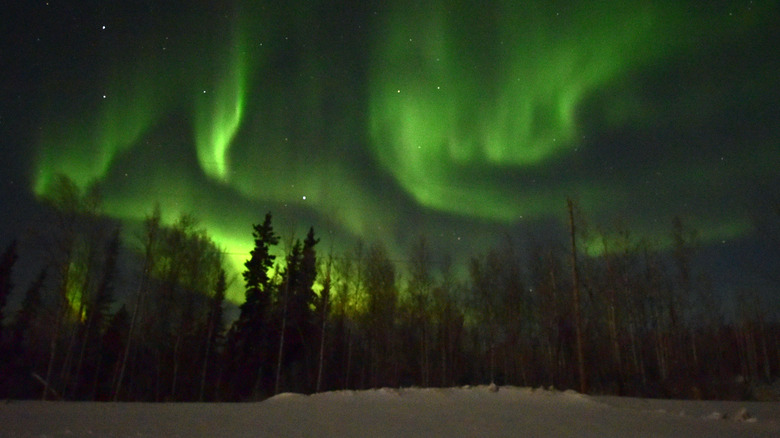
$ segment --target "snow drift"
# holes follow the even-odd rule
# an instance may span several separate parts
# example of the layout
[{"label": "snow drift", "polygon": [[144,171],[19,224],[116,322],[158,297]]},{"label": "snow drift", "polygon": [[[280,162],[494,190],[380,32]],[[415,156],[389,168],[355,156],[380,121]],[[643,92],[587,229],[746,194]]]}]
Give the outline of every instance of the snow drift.
[{"label": "snow drift", "polygon": [[337,391],[310,395],[284,393],[258,403],[114,403],[11,401],[0,404],[0,437],[80,436],[189,437],[204,436],[257,437],[261,436],[332,437],[352,436],[393,437],[518,437],[759,437],[780,436],[780,403],[655,400],[581,395],[572,391],[563,392],[524,388],[502,387],[495,391],[486,386],[442,389],[381,389],[361,391]]}]

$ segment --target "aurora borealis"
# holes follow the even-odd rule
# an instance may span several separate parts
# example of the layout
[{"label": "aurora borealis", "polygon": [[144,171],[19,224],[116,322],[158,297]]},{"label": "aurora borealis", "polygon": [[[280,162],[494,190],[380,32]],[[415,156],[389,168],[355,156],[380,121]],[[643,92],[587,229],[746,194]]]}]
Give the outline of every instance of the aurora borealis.
[{"label": "aurora borealis", "polygon": [[403,259],[410,241],[424,234],[439,251],[468,256],[493,244],[506,232],[522,236],[545,232],[564,219],[566,196],[576,198],[591,221],[606,227],[617,220],[663,246],[674,215],[683,215],[700,232],[702,245],[721,245],[721,255],[756,238],[751,221],[780,184],[779,39],[780,7],[773,1],[707,2],[581,2],[504,0],[492,2],[464,1],[140,2],[31,2],[4,16],[4,80],[1,124],[9,159],[4,160],[3,204],[23,192],[40,196],[53,176],[62,172],[82,187],[98,184],[108,215],[130,222],[142,219],[158,201],[167,220],[191,211],[240,266],[251,245],[251,225],[271,210],[282,235],[313,226],[329,245],[346,248],[357,239],[384,241],[396,259]]}]

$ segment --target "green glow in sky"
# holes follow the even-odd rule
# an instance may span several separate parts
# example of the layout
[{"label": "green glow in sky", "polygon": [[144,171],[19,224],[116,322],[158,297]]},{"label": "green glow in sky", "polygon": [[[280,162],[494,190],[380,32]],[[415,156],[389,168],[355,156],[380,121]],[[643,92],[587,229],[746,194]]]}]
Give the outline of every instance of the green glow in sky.
[{"label": "green glow in sky", "polygon": [[[482,1],[397,1],[333,4],[323,1],[285,3],[239,1],[196,4],[189,10],[161,5],[153,15],[128,25],[124,8],[85,20],[94,27],[78,27],[86,56],[72,66],[70,51],[58,62],[89,79],[59,84],[59,64],[40,75],[46,82],[35,130],[35,154],[30,171],[32,190],[39,196],[55,174],[65,173],[81,188],[98,183],[107,214],[138,222],[159,202],[166,222],[191,212],[225,250],[238,272],[251,246],[251,226],[271,210],[284,239],[292,228],[302,233],[311,225],[344,246],[357,239],[383,239],[393,256],[401,259],[407,243],[422,234],[442,241],[441,247],[472,254],[502,233],[550,223],[565,223],[565,199],[571,195],[594,221],[625,220],[632,228],[662,243],[672,215],[690,215],[703,240],[715,243],[751,232],[742,203],[751,184],[776,177],[777,148],[776,107],[776,44],[767,36],[778,6],[730,3],[660,2]],[[55,41],[51,54],[68,49]]]},{"label": "green glow in sky", "polygon": [[[753,225],[747,220],[741,219],[728,222],[697,219],[687,224],[692,230],[696,230],[696,238],[699,242],[688,242],[692,245],[703,242],[713,242],[717,244],[725,245],[751,231]],[[638,245],[642,241],[649,248],[655,250],[669,250],[673,248],[674,244],[671,233],[671,220],[667,223],[659,224],[667,227],[667,234],[660,234],[657,229],[647,226],[631,229],[629,244]],[[580,250],[593,257],[603,256],[606,246],[612,251],[626,243],[625,235],[610,231],[600,231],[589,234],[580,244]]]},{"label": "green glow in sky", "polygon": [[[66,122],[44,124],[39,138],[38,159],[35,164],[34,177],[34,192],[40,195],[56,173],[64,173],[82,188],[91,183],[103,179],[116,155],[133,147],[139,139],[156,122],[167,95],[165,88],[169,85],[164,76],[154,81],[154,75],[138,67],[126,77],[118,76],[107,85],[99,87],[91,95],[83,96],[83,105],[74,111],[66,106],[54,109]],[[154,60],[149,60],[153,70]]]},{"label": "green glow in sky", "polygon": [[229,169],[229,148],[240,125],[244,109],[247,89],[246,79],[248,64],[247,48],[240,31],[235,31],[237,35],[228,50],[230,56],[221,63],[217,63],[218,75],[212,88],[203,90],[203,95],[196,99],[195,136],[199,161],[205,173],[211,177],[223,182],[227,182]]},{"label": "green glow in sky", "polygon": [[[603,2],[565,8],[543,2],[522,8],[512,7],[513,1],[494,6],[495,11],[480,14],[466,8],[456,11],[446,2],[427,2],[416,6],[398,5],[384,22],[385,31],[378,33],[371,89],[370,126],[374,149],[381,163],[397,178],[399,183],[423,205],[451,212],[464,213],[466,204],[471,214],[507,221],[538,212],[539,208],[525,203],[514,209],[515,197],[493,189],[479,189],[482,177],[465,181],[459,167],[525,168],[542,164],[578,147],[577,109],[582,99],[620,76],[626,70],[652,58],[666,46],[659,22],[666,18],[651,8],[618,2]],[[474,8],[492,8],[483,4]],[[486,14],[492,21],[484,22]]]}]

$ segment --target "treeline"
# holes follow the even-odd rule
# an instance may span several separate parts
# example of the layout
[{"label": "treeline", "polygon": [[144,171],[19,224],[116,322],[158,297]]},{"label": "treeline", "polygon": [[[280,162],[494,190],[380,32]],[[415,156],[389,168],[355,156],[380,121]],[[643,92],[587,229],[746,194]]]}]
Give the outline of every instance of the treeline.
[{"label": "treeline", "polygon": [[[21,305],[14,315],[1,314],[0,397],[81,400],[175,401],[235,401],[260,399],[284,391],[308,392],[388,386],[446,386],[487,383],[566,388],[620,395],[699,398],[772,398],[759,390],[780,375],[780,341],[777,314],[761,305],[757,297],[741,297],[734,317],[726,318],[722,302],[694,266],[695,234],[676,218],[669,227],[673,249],[661,252],[623,228],[604,233],[589,231],[570,203],[569,235],[557,242],[539,242],[522,248],[508,236],[498,248],[470,257],[465,276],[446,258],[434,253],[425,238],[420,236],[403,261],[393,260],[381,243],[360,244],[343,254],[323,254],[313,228],[304,238],[283,241],[274,230],[270,212],[252,228],[253,247],[240,278],[246,296],[234,321],[225,320],[227,278],[222,251],[191,216],[182,216],[172,224],[163,224],[159,207],[147,216],[137,242],[127,245],[121,240],[118,226],[101,215],[99,197],[93,192],[83,193],[63,177],[50,190],[51,222],[39,239],[47,248],[45,268],[23,291],[10,282],[18,256],[16,242],[11,242],[0,259],[0,313],[10,293],[22,293]],[[598,242],[598,255],[587,256],[586,242]]]}]

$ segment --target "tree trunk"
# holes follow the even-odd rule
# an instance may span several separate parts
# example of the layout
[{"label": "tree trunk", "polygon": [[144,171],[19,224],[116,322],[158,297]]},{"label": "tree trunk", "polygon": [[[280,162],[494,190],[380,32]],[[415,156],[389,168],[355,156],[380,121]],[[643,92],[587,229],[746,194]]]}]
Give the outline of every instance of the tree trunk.
[{"label": "tree trunk", "polygon": [[576,248],[575,227],[573,213],[573,203],[571,199],[567,199],[570,230],[571,250],[572,279],[573,285],[573,301],[575,324],[576,348],[577,352],[579,383],[579,389],[581,393],[585,393],[587,389],[587,385],[584,364],[583,336],[580,300],[579,281],[579,275],[577,265]]},{"label": "tree trunk", "polygon": [[[74,352],[78,336],[78,326],[79,324],[78,319],[82,313],[84,308],[83,304],[80,304],[76,318],[77,320],[73,325],[69,324],[65,327],[67,332],[64,338],[68,339],[65,351],[65,355],[60,372],[60,383],[63,397],[67,397],[70,381],[73,358],[73,350]],[[64,311],[66,316],[70,311],[71,304],[66,302]]]},{"label": "tree trunk", "polygon": [[48,392],[50,391],[54,392],[54,389],[50,389],[50,381],[52,374],[57,348],[57,342],[61,325],[62,323],[63,315],[62,317],[63,310],[60,306],[57,311],[56,320],[53,331],[50,344],[49,360],[48,363],[46,377],[43,382],[44,386],[41,398],[42,400],[46,400]]},{"label": "tree trunk", "polygon": [[350,376],[351,374],[352,360],[353,338],[351,328],[348,323],[346,330],[347,345],[345,374],[344,385],[344,389],[349,389]]},{"label": "tree trunk", "polygon": [[87,348],[91,330],[93,318],[93,313],[90,309],[90,314],[88,318],[87,317],[87,322],[84,330],[84,334],[76,367],[75,376],[76,381],[73,387],[71,394],[72,398],[76,396],[78,391],[80,381],[80,377],[84,359],[85,353]]},{"label": "tree trunk", "polygon": [[321,335],[319,351],[318,366],[317,378],[315,391],[320,393],[322,385],[322,378],[324,367],[324,361],[325,341],[326,335],[325,326],[326,326],[324,317],[323,319],[321,329]]},{"label": "tree trunk", "polygon": [[[286,328],[287,318],[287,304],[289,291],[290,279],[288,279],[286,284],[284,298],[282,313],[281,329],[278,352],[276,371],[274,394],[278,394],[280,390],[281,378],[281,370],[283,361],[284,345]],[[257,384],[255,390],[258,390]],[[258,383],[260,377],[258,375]]]},{"label": "tree trunk", "polygon": [[68,251],[68,255],[66,259],[68,262],[62,268],[62,282],[57,299],[57,303],[55,311],[55,322],[52,333],[50,345],[49,358],[46,375],[43,383],[44,387],[41,398],[42,400],[46,400],[47,395],[50,390],[51,382],[57,349],[57,342],[59,338],[68,305],[67,296],[67,282],[70,275],[70,251]]},{"label": "tree trunk", "polygon": [[130,354],[134,331],[137,321],[138,315],[143,304],[146,287],[147,278],[150,267],[151,249],[151,243],[147,243],[147,247],[142,276],[136,296],[136,300],[128,330],[127,339],[121,362],[119,373],[114,391],[113,402],[117,402],[122,386],[128,360]]},{"label": "tree trunk", "polygon": [[211,351],[212,338],[214,329],[215,322],[213,321],[213,317],[209,317],[209,322],[207,334],[205,354],[202,367],[201,374],[201,379],[198,398],[200,402],[204,402],[204,393],[206,381],[208,364]]},{"label": "tree trunk", "polygon": [[183,337],[182,332],[185,330],[181,327],[177,336],[176,341],[174,345],[173,356],[173,372],[171,381],[170,398],[173,400],[175,400],[177,388],[179,369],[180,363],[180,354],[182,339]]},{"label": "tree trunk", "polygon": [[620,386],[622,386],[623,374],[623,370],[621,353],[620,344],[618,336],[618,332],[616,310],[615,293],[613,288],[610,293],[610,301],[608,311],[608,321],[611,344],[612,342],[613,358],[617,372]]}]

